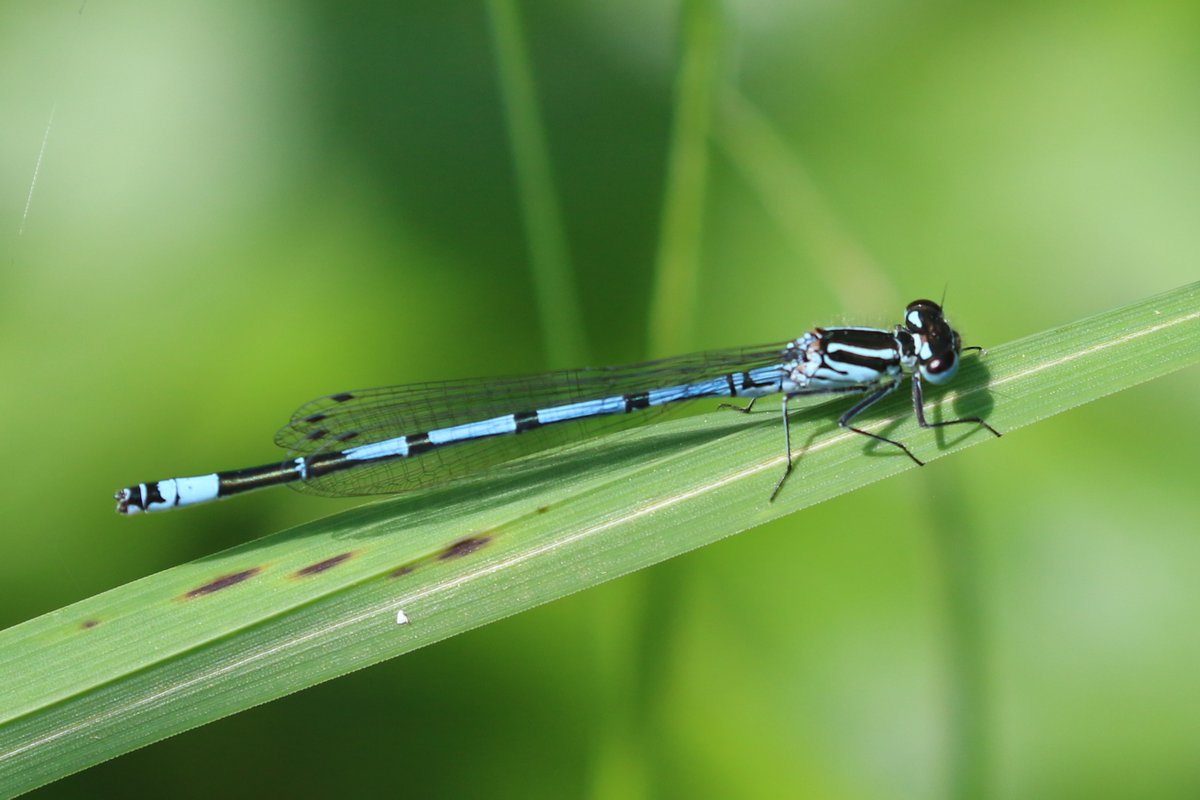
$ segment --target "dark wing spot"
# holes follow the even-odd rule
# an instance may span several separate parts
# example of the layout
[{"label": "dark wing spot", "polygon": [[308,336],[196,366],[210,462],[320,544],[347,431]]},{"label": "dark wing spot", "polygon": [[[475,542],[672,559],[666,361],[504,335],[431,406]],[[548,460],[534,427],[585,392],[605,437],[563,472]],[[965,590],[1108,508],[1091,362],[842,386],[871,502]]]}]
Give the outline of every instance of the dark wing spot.
[{"label": "dark wing spot", "polygon": [[303,419],[303,422],[308,423],[315,423],[323,420],[328,416],[323,413],[317,413],[308,416]]},{"label": "dark wing spot", "polygon": [[359,431],[352,431],[339,435],[336,439],[336,441],[341,442],[345,442],[355,438],[359,435]]},{"label": "dark wing spot", "polygon": [[205,584],[199,586],[189,591],[184,595],[184,599],[189,599],[213,593],[237,584],[254,576],[260,572],[261,568],[255,567],[249,569],[219,577]]},{"label": "dark wing spot", "polygon": [[298,570],[291,576],[297,578],[304,577],[320,573],[332,568],[348,560],[355,554],[352,551],[343,553],[337,555],[309,565]]},{"label": "dark wing spot", "polygon": [[487,536],[472,536],[460,540],[451,545],[439,554],[438,558],[441,560],[447,560],[462,557],[472,553],[480,549],[486,545],[491,541],[491,537]]},{"label": "dark wing spot", "polygon": [[340,403],[346,402],[354,398],[354,395],[351,393],[341,393],[330,396],[330,400],[335,402]]},{"label": "dark wing spot", "polygon": [[305,438],[309,441],[316,441],[325,437],[329,432],[325,429],[317,429],[308,433]]}]

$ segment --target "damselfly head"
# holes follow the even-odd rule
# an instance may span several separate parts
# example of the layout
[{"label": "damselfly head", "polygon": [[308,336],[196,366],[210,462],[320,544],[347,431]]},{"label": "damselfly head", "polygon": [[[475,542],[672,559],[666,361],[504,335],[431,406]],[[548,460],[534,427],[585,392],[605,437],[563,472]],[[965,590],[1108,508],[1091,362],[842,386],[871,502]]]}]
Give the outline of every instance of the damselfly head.
[{"label": "damselfly head", "polygon": [[961,346],[961,341],[957,332],[952,329],[944,316],[941,306],[929,300],[917,300],[907,306],[905,314],[905,325],[917,341],[918,366],[922,378],[934,384],[941,384],[951,379],[957,371]]}]

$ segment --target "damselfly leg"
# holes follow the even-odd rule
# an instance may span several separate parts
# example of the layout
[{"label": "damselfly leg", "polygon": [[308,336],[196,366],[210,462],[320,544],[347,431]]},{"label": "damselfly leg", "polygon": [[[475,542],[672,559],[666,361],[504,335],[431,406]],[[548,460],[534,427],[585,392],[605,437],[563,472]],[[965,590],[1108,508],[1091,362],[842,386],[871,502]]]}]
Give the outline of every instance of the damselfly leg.
[{"label": "damselfly leg", "polygon": [[914,373],[912,383],[912,395],[915,414],[920,427],[928,429],[958,424],[974,423],[984,427],[996,437],[1001,437],[1000,433],[980,417],[975,416],[932,422],[928,422],[925,417],[923,405],[923,392],[919,375]]},{"label": "damselfly leg", "polygon": [[787,409],[788,403],[793,399],[806,396],[842,394],[861,394],[868,391],[871,392],[839,417],[837,424],[861,435],[897,446],[919,465],[924,465],[902,443],[850,426],[849,422],[868,408],[895,390],[900,381],[896,380],[884,386],[871,391],[869,387],[860,386],[791,392],[784,395],[782,413],[785,438],[785,449],[786,461],[784,473],[776,484],[768,502],[774,502],[794,467],[790,442],[790,423]]}]

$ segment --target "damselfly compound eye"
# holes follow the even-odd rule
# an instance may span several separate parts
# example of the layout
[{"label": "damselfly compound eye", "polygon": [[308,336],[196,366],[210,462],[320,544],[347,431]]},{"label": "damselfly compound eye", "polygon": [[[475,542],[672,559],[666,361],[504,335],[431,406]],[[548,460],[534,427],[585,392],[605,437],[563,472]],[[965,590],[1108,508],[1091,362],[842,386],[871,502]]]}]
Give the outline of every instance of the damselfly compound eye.
[{"label": "damselfly compound eye", "polygon": [[950,353],[944,356],[935,357],[921,363],[919,368],[922,376],[932,384],[941,384],[947,382],[956,374],[959,364],[959,360],[956,353]]},{"label": "damselfly compound eye", "polygon": [[941,307],[932,301],[923,299],[912,302],[907,306],[905,314],[905,324],[908,330],[914,333],[927,332],[944,324],[944,319]]}]

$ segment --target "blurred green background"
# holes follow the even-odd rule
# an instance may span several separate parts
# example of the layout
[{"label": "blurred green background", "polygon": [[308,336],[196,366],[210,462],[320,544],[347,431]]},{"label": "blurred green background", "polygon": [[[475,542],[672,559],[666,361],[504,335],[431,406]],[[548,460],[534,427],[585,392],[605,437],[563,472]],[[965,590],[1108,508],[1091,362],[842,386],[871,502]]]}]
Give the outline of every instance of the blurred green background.
[{"label": "blurred green background", "polygon": [[[905,301],[948,291],[948,312],[971,343],[1001,343],[1198,279],[1200,240],[1200,8],[1196,3],[729,2],[716,8],[707,56],[718,85],[695,193],[700,225],[682,239],[687,291],[656,299],[680,49],[680,6],[661,2],[525,3],[518,7],[562,224],[565,261],[583,308],[578,325],[547,342],[523,215],[489,5],[472,3],[7,3],[0,12],[0,422],[3,432],[1,614],[5,626],[223,547],[352,505],[276,491],[189,512],[128,520],[112,514],[111,491],[130,482],[260,463],[274,457],[270,435],[304,399],[368,385],[603,363],[792,337],[816,323],[895,324]],[[42,790],[43,797],[92,797],[136,788],[181,797],[362,792],[431,796],[564,797],[1196,797],[1200,792],[1200,509],[1195,462],[1200,374],[1192,368],[658,567],[138,751]]]}]

